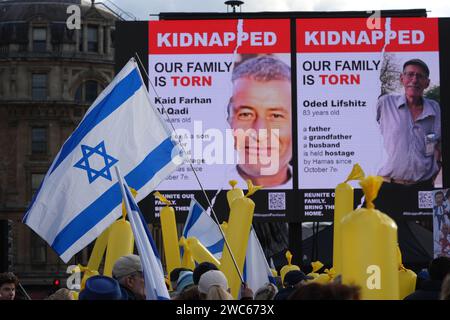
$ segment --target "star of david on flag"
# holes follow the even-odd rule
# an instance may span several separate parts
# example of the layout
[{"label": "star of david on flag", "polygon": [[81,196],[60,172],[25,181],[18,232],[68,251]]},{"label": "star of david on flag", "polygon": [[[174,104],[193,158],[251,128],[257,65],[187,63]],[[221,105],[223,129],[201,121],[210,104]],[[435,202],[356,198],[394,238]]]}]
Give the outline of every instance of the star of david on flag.
[{"label": "star of david on flag", "polygon": [[[111,172],[110,170],[114,164],[118,163],[118,160],[107,154],[105,146],[104,141],[101,141],[97,146],[93,148],[86,145],[81,145],[83,157],[73,166],[81,169],[86,170],[88,178],[90,183],[94,182],[98,177],[102,177],[112,181]],[[104,162],[104,167],[99,170],[92,168],[89,162],[89,157],[96,154],[102,157]]]},{"label": "star of david on flag", "polygon": [[111,172],[112,167],[119,164],[127,185],[138,191],[137,202],[147,196],[163,180],[184,161],[178,144],[172,140],[172,133],[156,108],[151,103],[136,62],[132,58],[97,98],[89,109],[76,129],[66,141],[55,158],[24,217],[23,221],[49,244],[65,263],[74,255],[94,240],[121,215],[121,206],[122,198],[119,184],[116,177]]}]

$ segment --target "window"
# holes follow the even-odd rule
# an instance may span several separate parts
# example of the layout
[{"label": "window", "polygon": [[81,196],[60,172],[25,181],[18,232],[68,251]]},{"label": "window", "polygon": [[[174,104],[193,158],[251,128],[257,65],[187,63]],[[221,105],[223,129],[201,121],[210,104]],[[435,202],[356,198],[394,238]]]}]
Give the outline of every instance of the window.
[{"label": "window", "polygon": [[86,81],[85,84],[85,98],[86,102],[93,102],[96,98],[98,94],[98,83],[95,81]]},{"label": "window", "polygon": [[47,74],[39,73],[35,73],[37,74],[32,74],[32,99],[35,100],[46,100],[47,98]]},{"label": "window", "polygon": [[78,88],[75,94],[75,101],[79,102],[83,102],[90,103],[94,102],[101,90],[99,83],[93,80],[88,80],[78,87]]},{"label": "window", "polygon": [[41,264],[46,263],[47,259],[47,245],[45,241],[42,238],[32,231],[30,239],[31,243],[30,245],[31,249],[31,262],[34,263]]},{"label": "window", "polygon": [[87,34],[88,40],[88,52],[98,52],[98,27],[96,26],[88,26],[88,36]]},{"label": "window", "polygon": [[33,51],[38,52],[45,52],[46,50],[46,46],[47,32],[46,28],[42,27],[38,27],[40,28],[33,28],[33,35],[32,33],[33,39]]},{"label": "window", "polygon": [[32,149],[31,147],[32,154],[43,154],[47,153],[47,128],[41,127],[36,127],[31,130],[32,135],[31,139],[32,143]]}]

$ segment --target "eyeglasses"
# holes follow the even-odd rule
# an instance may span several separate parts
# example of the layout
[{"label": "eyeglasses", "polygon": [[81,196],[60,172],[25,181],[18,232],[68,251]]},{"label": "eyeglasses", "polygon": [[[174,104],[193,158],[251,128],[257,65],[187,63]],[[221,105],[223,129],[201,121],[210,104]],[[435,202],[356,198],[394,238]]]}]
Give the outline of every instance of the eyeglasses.
[{"label": "eyeglasses", "polygon": [[403,74],[405,75],[408,80],[410,80],[414,78],[415,77],[420,81],[424,80],[428,78],[426,75],[420,73],[410,72],[404,72]]},{"label": "eyeglasses", "polygon": [[137,272],[132,272],[134,273],[130,274],[130,276],[137,277],[142,277],[142,278],[144,277],[143,272],[139,271],[135,271]]}]

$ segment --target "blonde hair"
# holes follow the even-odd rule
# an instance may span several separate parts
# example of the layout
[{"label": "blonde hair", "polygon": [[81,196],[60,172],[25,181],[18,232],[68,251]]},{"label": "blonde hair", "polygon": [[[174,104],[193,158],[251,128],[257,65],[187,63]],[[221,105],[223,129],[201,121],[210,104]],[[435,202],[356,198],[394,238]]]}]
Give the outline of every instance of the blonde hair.
[{"label": "blonde hair", "polygon": [[274,297],[278,291],[277,287],[274,284],[270,283],[266,283],[266,284],[257,290],[254,295],[254,300],[273,300]]},{"label": "blonde hair", "polygon": [[72,291],[66,288],[61,288],[47,298],[46,300],[74,300],[73,294]]},{"label": "blonde hair", "polygon": [[234,300],[232,296],[228,291],[224,290],[221,286],[217,285],[212,285],[209,289],[207,294],[206,296],[206,300]]}]

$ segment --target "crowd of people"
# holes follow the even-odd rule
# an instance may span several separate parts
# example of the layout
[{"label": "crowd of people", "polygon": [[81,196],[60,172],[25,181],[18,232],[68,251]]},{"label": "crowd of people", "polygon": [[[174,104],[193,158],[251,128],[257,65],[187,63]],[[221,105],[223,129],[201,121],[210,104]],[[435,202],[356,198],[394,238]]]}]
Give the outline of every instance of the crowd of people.
[{"label": "crowd of people", "polygon": [[[78,294],[66,288],[61,288],[45,299],[50,300],[81,300],[146,300],[145,283],[142,266],[138,255],[127,255],[118,259],[113,268],[111,277],[98,275],[88,278],[83,289]],[[343,284],[337,281],[324,284],[313,281],[311,277],[300,270],[293,270],[286,273],[279,285],[267,283],[254,292],[243,283],[238,300],[360,300],[360,288],[356,286]],[[179,268],[175,269],[170,273],[166,282],[172,300],[235,300],[231,294],[226,277],[213,263],[204,262],[197,265],[195,269]],[[450,257],[439,257],[432,260],[428,268],[418,274],[415,292],[406,297],[405,300],[450,300]],[[0,273],[0,300],[15,300],[19,279],[12,272]]]}]

